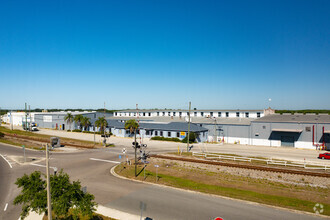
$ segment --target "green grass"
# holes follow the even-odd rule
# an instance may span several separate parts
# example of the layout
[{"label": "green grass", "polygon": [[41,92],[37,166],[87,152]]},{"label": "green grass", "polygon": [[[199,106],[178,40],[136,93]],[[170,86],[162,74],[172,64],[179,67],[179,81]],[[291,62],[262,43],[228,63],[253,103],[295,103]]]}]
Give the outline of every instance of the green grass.
[{"label": "green grass", "polygon": [[[17,130],[11,130],[4,127],[0,127],[0,132],[2,132],[5,134],[13,134],[30,137],[40,138],[44,140],[49,141],[51,136],[52,138],[53,136],[41,134],[31,132],[27,131]],[[90,141],[81,140],[69,138],[65,138],[61,137],[61,141],[68,141],[84,144],[94,145],[94,142]]]},{"label": "green grass", "polygon": [[[9,140],[0,138],[0,142],[3,143],[12,145],[22,147],[22,145],[23,144],[19,143]],[[26,145],[25,143],[25,147],[28,148],[36,150],[45,150],[45,147],[39,147],[31,145]]]},{"label": "green grass", "polygon": [[[223,196],[260,203],[264,204],[288,208],[298,210],[310,212],[314,213],[313,208],[317,202],[304,200],[296,198],[276,195],[266,194],[247,190],[228,187],[221,186],[217,185],[211,185],[179,177],[167,175],[158,172],[158,177],[159,179],[158,183],[184,189]],[[134,170],[133,166],[124,169],[122,166],[117,166],[115,171],[120,174],[124,170],[123,175],[129,178],[134,178]],[[155,182],[156,177],[156,173],[146,170],[146,181]],[[322,203],[324,206],[324,211],[323,215],[330,215],[330,204],[326,204]],[[143,171],[137,179],[143,180]],[[267,187],[266,183],[263,187]],[[140,168],[137,170],[141,170],[141,166]]]}]

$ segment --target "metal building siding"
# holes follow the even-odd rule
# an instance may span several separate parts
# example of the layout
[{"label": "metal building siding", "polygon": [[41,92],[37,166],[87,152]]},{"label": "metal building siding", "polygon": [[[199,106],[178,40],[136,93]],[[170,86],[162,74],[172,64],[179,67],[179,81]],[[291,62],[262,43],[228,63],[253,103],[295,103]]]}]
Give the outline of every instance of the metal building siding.
[{"label": "metal building siding", "polygon": [[[322,133],[323,127],[324,125],[325,130],[330,130],[330,125],[328,124],[316,123],[290,123],[286,122],[282,123],[276,122],[270,123],[272,122],[266,123],[268,122],[253,122],[251,125],[252,137],[262,139],[266,139],[270,138],[271,133],[286,133],[284,132],[272,132],[272,129],[293,129],[297,130],[301,129],[302,131],[303,132],[299,133],[297,141],[301,141],[310,142],[312,141],[313,131],[313,124],[315,127],[315,133],[314,131],[315,141],[317,142],[321,141],[322,137]],[[310,127],[310,131],[306,131],[306,127]],[[260,136],[255,136],[256,133],[260,134],[258,135]],[[289,132],[292,133],[297,133],[295,132]],[[265,126],[265,129],[262,127]]]}]

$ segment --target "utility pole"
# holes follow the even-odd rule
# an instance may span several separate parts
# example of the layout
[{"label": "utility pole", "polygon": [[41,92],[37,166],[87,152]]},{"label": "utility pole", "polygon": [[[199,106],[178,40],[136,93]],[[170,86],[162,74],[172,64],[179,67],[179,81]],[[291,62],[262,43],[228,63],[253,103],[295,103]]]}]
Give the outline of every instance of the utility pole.
[{"label": "utility pole", "polygon": [[12,116],[13,118],[12,113],[12,109],[10,112],[10,120],[11,130],[13,130],[13,121]]},{"label": "utility pole", "polygon": [[189,102],[189,106],[188,121],[188,129],[187,144],[187,153],[189,150],[189,142],[190,128],[190,116],[191,106],[191,102]]},{"label": "utility pole", "polygon": [[25,128],[27,132],[27,103],[25,103]]},{"label": "utility pole", "polygon": [[214,142],[217,142],[217,138],[216,129],[217,124],[215,116],[214,118],[214,123],[215,121],[214,128]]},{"label": "utility pole", "polygon": [[106,148],[106,130],[105,132],[106,126],[105,112],[105,101],[104,104],[104,123],[103,121],[104,127],[104,145]]},{"label": "utility pole", "polygon": [[52,215],[51,200],[50,183],[49,165],[49,151],[48,153],[49,149],[48,146],[50,145],[46,144],[46,167],[47,183],[47,199],[48,215],[48,220],[52,220]]},{"label": "utility pole", "polygon": [[30,120],[29,125],[29,129],[31,132],[31,115],[30,104],[29,106],[29,116]]}]

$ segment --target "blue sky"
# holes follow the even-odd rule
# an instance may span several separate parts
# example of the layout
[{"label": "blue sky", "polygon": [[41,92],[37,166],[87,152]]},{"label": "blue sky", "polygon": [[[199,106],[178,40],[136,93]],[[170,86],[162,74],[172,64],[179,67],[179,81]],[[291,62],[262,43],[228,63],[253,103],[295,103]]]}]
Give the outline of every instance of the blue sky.
[{"label": "blue sky", "polygon": [[0,108],[23,108],[26,101],[33,108],[102,108],[105,101],[108,109],[134,108],[137,102],[141,108],[188,108],[188,102],[192,101],[192,106],[201,109],[215,108],[222,109],[258,109],[270,106],[277,109],[330,109],[330,24],[330,1],[223,1],[219,0],[209,1],[152,0],[147,1],[21,1],[0,1]]}]

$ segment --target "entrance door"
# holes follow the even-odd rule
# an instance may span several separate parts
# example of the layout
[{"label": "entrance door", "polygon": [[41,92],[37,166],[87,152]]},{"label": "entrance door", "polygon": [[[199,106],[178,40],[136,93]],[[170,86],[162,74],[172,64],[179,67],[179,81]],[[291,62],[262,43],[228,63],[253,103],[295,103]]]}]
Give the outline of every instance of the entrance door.
[{"label": "entrance door", "polygon": [[62,129],[65,130],[65,124],[62,124]]},{"label": "entrance door", "polygon": [[294,147],[294,137],[292,136],[281,136],[281,146],[292,147]]}]

